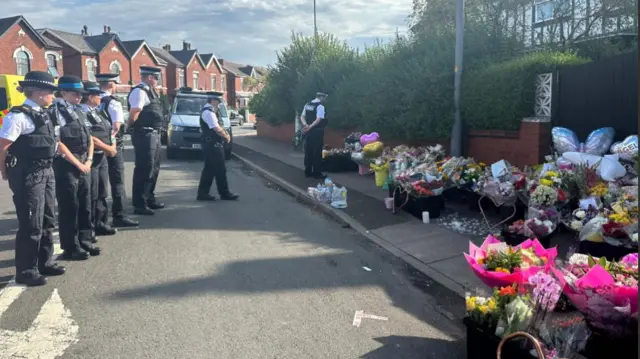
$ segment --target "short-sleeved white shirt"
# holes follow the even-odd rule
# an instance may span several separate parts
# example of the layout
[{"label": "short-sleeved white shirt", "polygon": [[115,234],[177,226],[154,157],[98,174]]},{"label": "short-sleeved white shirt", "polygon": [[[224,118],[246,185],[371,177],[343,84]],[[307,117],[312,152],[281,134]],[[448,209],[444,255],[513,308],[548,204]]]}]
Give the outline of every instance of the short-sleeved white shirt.
[{"label": "short-sleeved white shirt", "polygon": [[[321,104],[317,106],[316,110],[316,114],[317,118],[325,119],[325,109],[324,105]],[[303,117],[305,116],[306,108],[306,104],[303,108],[301,115]],[[315,118],[313,119],[305,119],[308,121],[307,123],[309,126],[312,122],[316,120]],[[313,100],[312,99],[311,103],[317,103],[321,101],[317,98]]]},{"label": "short-sleeved white shirt", "polygon": [[[202,118],[204,122],[208,125],[210,129],[215,129],[219,127],[219,125],[217,117],[214,111],[203,111],[202,114]],[[205,109],[213,109],[212,105],[211,104],[207,104],[202,108]]]},{"label": "short-sleeved white shirt", "polygon": [[[122,105],[119,101],[115,100],[111,100],[106,110],[109,115],[111,120],[114,124],[114,129],[116,123],[124,124],[124,115]],[[100,96],[102,97],[111,96],[111,93],[105,92]]]},{"label": "short-sleeved white shirt", "polygon": [[[35,130],[35,124],[31,118],[23,113],[19,113],[9,112],[4,118],[2,127],[0,130],[0,137],[8,140],[14,142],[18,139],[20,135],[27,135],[33,133]],[[35,110],[41,110],[41,107],[31,100],[27,99],[23,104],[29,106]],[[56,125],[54,130],[57,137],[59,136],[60,126]]]},{"label": "short-sleeved white shirt", "polygon": [[[141,110],[145,106],[150,105],[150,99],[146,91],[144,91],[138,87],[133,89],[129,96],[129,103],[131,109],[136,108]],[[149,86],[144,83],[140,83],[146,90],[150,90]]]}]

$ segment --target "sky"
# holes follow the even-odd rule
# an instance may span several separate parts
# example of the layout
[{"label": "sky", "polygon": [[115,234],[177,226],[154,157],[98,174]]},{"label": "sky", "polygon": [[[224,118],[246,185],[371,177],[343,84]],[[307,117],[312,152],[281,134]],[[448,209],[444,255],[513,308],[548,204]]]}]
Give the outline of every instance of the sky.
[{"label": "sky", "polygon": [[[102,33],[104,24],[108,26],[124,40],[145,39],[150,45],[159,47],[169,43],[173,49],[181,49],[183,40],[189,41],[200,53],[214,53],[217,57],[240,63],[264,66],[275,63],[276,52],[290,44],[291,30],[308,35],[313,35],[313,0],[84,0],[0,0],[1,17],[23,15],[34,28],[46,27],[80,34],[83,25],[88,25],[89,34],[96,35]],[[372,44],[376,38],[387,39],[393,36],[395,32],[406,33],[407,18],[412,8],[412,0],[317,0],[317,19],[319,32],[329,32],[347,41],[351,46],[362,48],[364,44]]]}]

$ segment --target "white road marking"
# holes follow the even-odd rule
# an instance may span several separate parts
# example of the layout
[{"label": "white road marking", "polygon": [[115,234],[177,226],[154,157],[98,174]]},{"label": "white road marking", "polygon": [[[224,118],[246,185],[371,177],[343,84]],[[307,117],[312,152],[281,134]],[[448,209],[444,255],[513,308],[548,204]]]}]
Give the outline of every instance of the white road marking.
[{"label": "white road marking", "polygon": [[388,318],[386,317],[379,316],[368,314],[364,314],[363,313],[362,318],[374,319],[377,320],[388,321]]},{"label": "white road marking", "polygon": [[353,321],[352,325],[356,327],[360,327],[363,318],[365,318],[384,321],[390,320],[386,317],[378,316],[370,314],[365,314],[363,310],[359,310],[355,312]]},{"label": "white road marking", "polygon": [[[43,305],[39,313],[28,330],[24,332],[20,332],[0,329],[0,359],[21,358],[53,359],[61,356],[70,345],[78,342],[78,327],[71,317],[70,311],[65,308],[56,288],[54,289],[50,297]],[[0,317],[11,304],[25,291],[25,287],[14,283],[11,283],[0,292]]]}]

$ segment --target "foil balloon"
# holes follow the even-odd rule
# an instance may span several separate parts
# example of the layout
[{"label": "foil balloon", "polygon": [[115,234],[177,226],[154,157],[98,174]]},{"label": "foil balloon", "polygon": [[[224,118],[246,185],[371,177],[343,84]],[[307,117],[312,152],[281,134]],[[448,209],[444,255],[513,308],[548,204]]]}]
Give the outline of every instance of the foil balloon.
[{"label": "foil balloon", "polygon": [[614,143],[611,147],[611,153],[619,155],[620,158],[624,160],[631,161],[638,153],[638,135],[627,136],[623,141]]},{"label": "foil balloon", "polygon": [[591,167],[596,167],[600,177],[606,181],[613,181],[624,176],[626,174],[626,170],[618,160],[618,155],[605,155],[604,157],[581,152],[567,152],[563,154],[563,158],[575,165],[581,164],[585,164]]},{"label": "foil balloon", "polygon": [[360,138],[360,142],[362,146],[365,146],[371,143],[377,142],[379,139],[379,134],[376,132],[371,132],[373,133],[362,135]]},{"label": "foil balloon", "polygon": [[581,152],[590,154],[600,156],[608,152],[615,135],[615,130],[610,127],[602,128],[595,130],[589,134],[585,142],[581,143],[578,139],[577,135],[572,130],[562,127],[554,127],[552,130],[552,140],[556,151],[562,155],[566,152]]}]

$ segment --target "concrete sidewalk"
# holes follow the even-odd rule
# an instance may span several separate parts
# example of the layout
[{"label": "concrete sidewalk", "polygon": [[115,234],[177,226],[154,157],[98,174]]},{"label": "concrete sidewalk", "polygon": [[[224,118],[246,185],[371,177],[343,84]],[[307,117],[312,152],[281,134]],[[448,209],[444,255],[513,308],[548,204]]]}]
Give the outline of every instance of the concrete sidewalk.
[{"label": "concrete sidewalk", "polygon": [[[327,205],[315,204],[326,213],[350,226],[371,240],[444,286],[462,296],[467,292],[474,292],[478,289],[489,290],[486,286],[476,278],[468,267],[462,253],[468,251],[469,241],[480,244],[483,239],[482,235],[467,236],[450,230],[437,223],[425,224],[402,211],[394,215],[384,207],[383,199],[388,195],[386,191],[376,187],[372,176],[360,176],[356,173],[337,173],[329,175],[334,182],[348,189],[348,209],[334,209]],[[306,195],[307,188],[317,185],[318,180],[304,178],[303,170],[303,153],[293,151],[291,145],[281,143],[251,135],[234,135],[234,156],[287,191],[303,200],[314,201]]]}]

